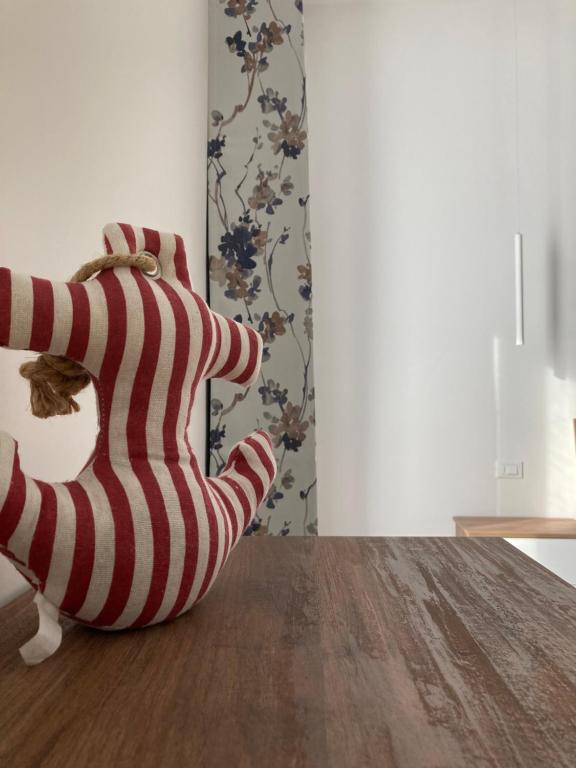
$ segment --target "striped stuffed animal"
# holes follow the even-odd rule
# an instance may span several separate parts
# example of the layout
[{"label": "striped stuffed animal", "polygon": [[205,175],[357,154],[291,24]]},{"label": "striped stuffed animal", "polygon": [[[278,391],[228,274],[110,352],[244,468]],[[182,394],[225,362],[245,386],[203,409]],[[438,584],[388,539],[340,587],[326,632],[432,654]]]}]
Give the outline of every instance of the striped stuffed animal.
[{"label": "striped stuffed animal", "polygon": [[[110,224],[103,230],[107,257],[94,277],[83,282],[57,283],[0,269],[0,346],[44,353],[46,365],[74,365],[96,388],[99,412],[99,432],[92,456],[76,480],[57,484],[34,480],[21,472],[16,442],[0,431],[0,549],[37,590],[36,600],[40,614],[40,634],[21,650],[25,661],[38,664],[58,647],[61,635],[57,621],[59,613],[96,628],[111,630],[143,627],[175,618],[188,610],[207,593],[269,489],[277,469],[267,432],[257,431],[234,447],[219,478],[205,478],[188,440],[187,429],[196,391],[205,379],[219,376],[246,388],[256,381],[261,364],[262,340],[255,330],[214,313],[192,288],[181,237],[121,224]],[[152,268],[140,269],[143,257]],[[77,403],[68,397],[71,412]]]}]

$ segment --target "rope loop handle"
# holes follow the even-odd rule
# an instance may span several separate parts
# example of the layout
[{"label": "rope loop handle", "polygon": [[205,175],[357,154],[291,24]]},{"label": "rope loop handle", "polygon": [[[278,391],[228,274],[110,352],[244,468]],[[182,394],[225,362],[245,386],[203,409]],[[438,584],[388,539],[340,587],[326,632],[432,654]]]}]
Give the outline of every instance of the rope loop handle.
[{"label": "rope loop handle", "polygon": [[[31,390],[30,399],[32,414],[39,418],[47,418],[58,415],[69,415],[79,411],[80,407],[74,397],[91,383],[91,375],[82,365],[63,356],[56,356],[43,352],[34,360],[20,366],[20,375],[29,381]],[[69,282],[76,283],[84,282],[103,270],[118,267],[134,267],[153,278],[159,276],[159,264],[154,256],[145,252],[134,254],[111,254],[101,256],[83,265],[72,277]]]}]

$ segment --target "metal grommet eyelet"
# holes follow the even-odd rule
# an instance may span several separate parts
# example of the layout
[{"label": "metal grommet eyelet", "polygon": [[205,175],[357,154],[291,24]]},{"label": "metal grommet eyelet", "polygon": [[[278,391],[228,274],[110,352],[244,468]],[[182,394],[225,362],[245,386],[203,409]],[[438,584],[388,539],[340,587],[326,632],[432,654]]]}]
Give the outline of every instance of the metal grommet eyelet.
[{"label": "metal grommet eyelet", "polygon": [[162,277],[162,272],[161,265],[157,257],[153,254],[147,251],[140,251],[138,255],[150,257],[154,259],[156,264],[155,269],[152,271],[142,270],[142,273],[147,277],[151,279],[158,279]]}]

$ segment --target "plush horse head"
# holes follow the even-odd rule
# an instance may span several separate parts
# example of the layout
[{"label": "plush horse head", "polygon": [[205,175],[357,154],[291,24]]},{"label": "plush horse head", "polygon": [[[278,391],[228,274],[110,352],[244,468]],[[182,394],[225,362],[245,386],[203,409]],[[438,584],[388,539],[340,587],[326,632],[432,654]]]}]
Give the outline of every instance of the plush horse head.
[{"label": "plush horse head", "polygon": [[[186,435],[197,387],[208,377],[220,377],[247,388],[258,378],[263,342],[255,330],[213,313],[191,285],[183,242],[179,236],[115,223],[104,229],[104,241],[109,265],[85,282],[57,283],[0,269],[0,346],[49,354],[48,361],[74,361],[96,388],[100,426],[93,454],[79,476],[72,482],[48,483],[29,478],[21,471],[15,440],[0,432],[0,552],[7,556],[54,609],[89,626],[110,630],[141,627],[172,619],[188,610],[206,594],[271,486],[276,470],[270,439],[265,431],[257,431],[234,447],[219,478],[205,478]],[[147,258],[148,270],[130,264],[139,265]]]}]

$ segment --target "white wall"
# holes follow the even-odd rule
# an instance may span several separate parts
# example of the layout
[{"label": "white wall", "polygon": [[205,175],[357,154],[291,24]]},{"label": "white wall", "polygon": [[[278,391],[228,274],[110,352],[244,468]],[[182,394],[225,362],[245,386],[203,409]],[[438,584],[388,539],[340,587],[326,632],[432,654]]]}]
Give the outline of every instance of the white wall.
[{"label": "white wall", "polygon": [[[515,149],[514,4],[498,0],[429,0],[357,2],[306,0],[306,19],[314,269],[320,531],[325,534],[452,534],[452,515],[479,514],[575,515],[576,473],[571,418],[576,415],[576,303],[571,299],[576,269],[576,141],[576,3],[571,0],[518,0],[520,128],[520,216],[517,224]],[[514,347],[512,237],[518,225],[526,234],[527,346]],[[494,464],[497,459],[525,463],[524,481],[495,481]]]},{"label": "white wall", "polygon": [[[0,264],[22,272],[65,279],[81,264],[101,252],[100,229],[106,222],[121,221],[182,233],[187,244],[193,279],[202,293],[205,285],[205,160],[207,76],[207,5],[202,1],[172,0],[168,5],[151,0],[100,0],[96,3],[61,0],[0,1]],[[18,376],[19,363],[30,355],[0,350],[0,429],[11,433],[19,442],[24,471],[44,480],[69,480],[78,473],[93,448],[96,426],[93,392],[81,394],[82,413],[41,422],[30,415],[26,383]],[[19,577],[0,561],[0,603],[11,595]],[[192,437],[195,445],[202,450],[204,403],[197,401]]]}]

